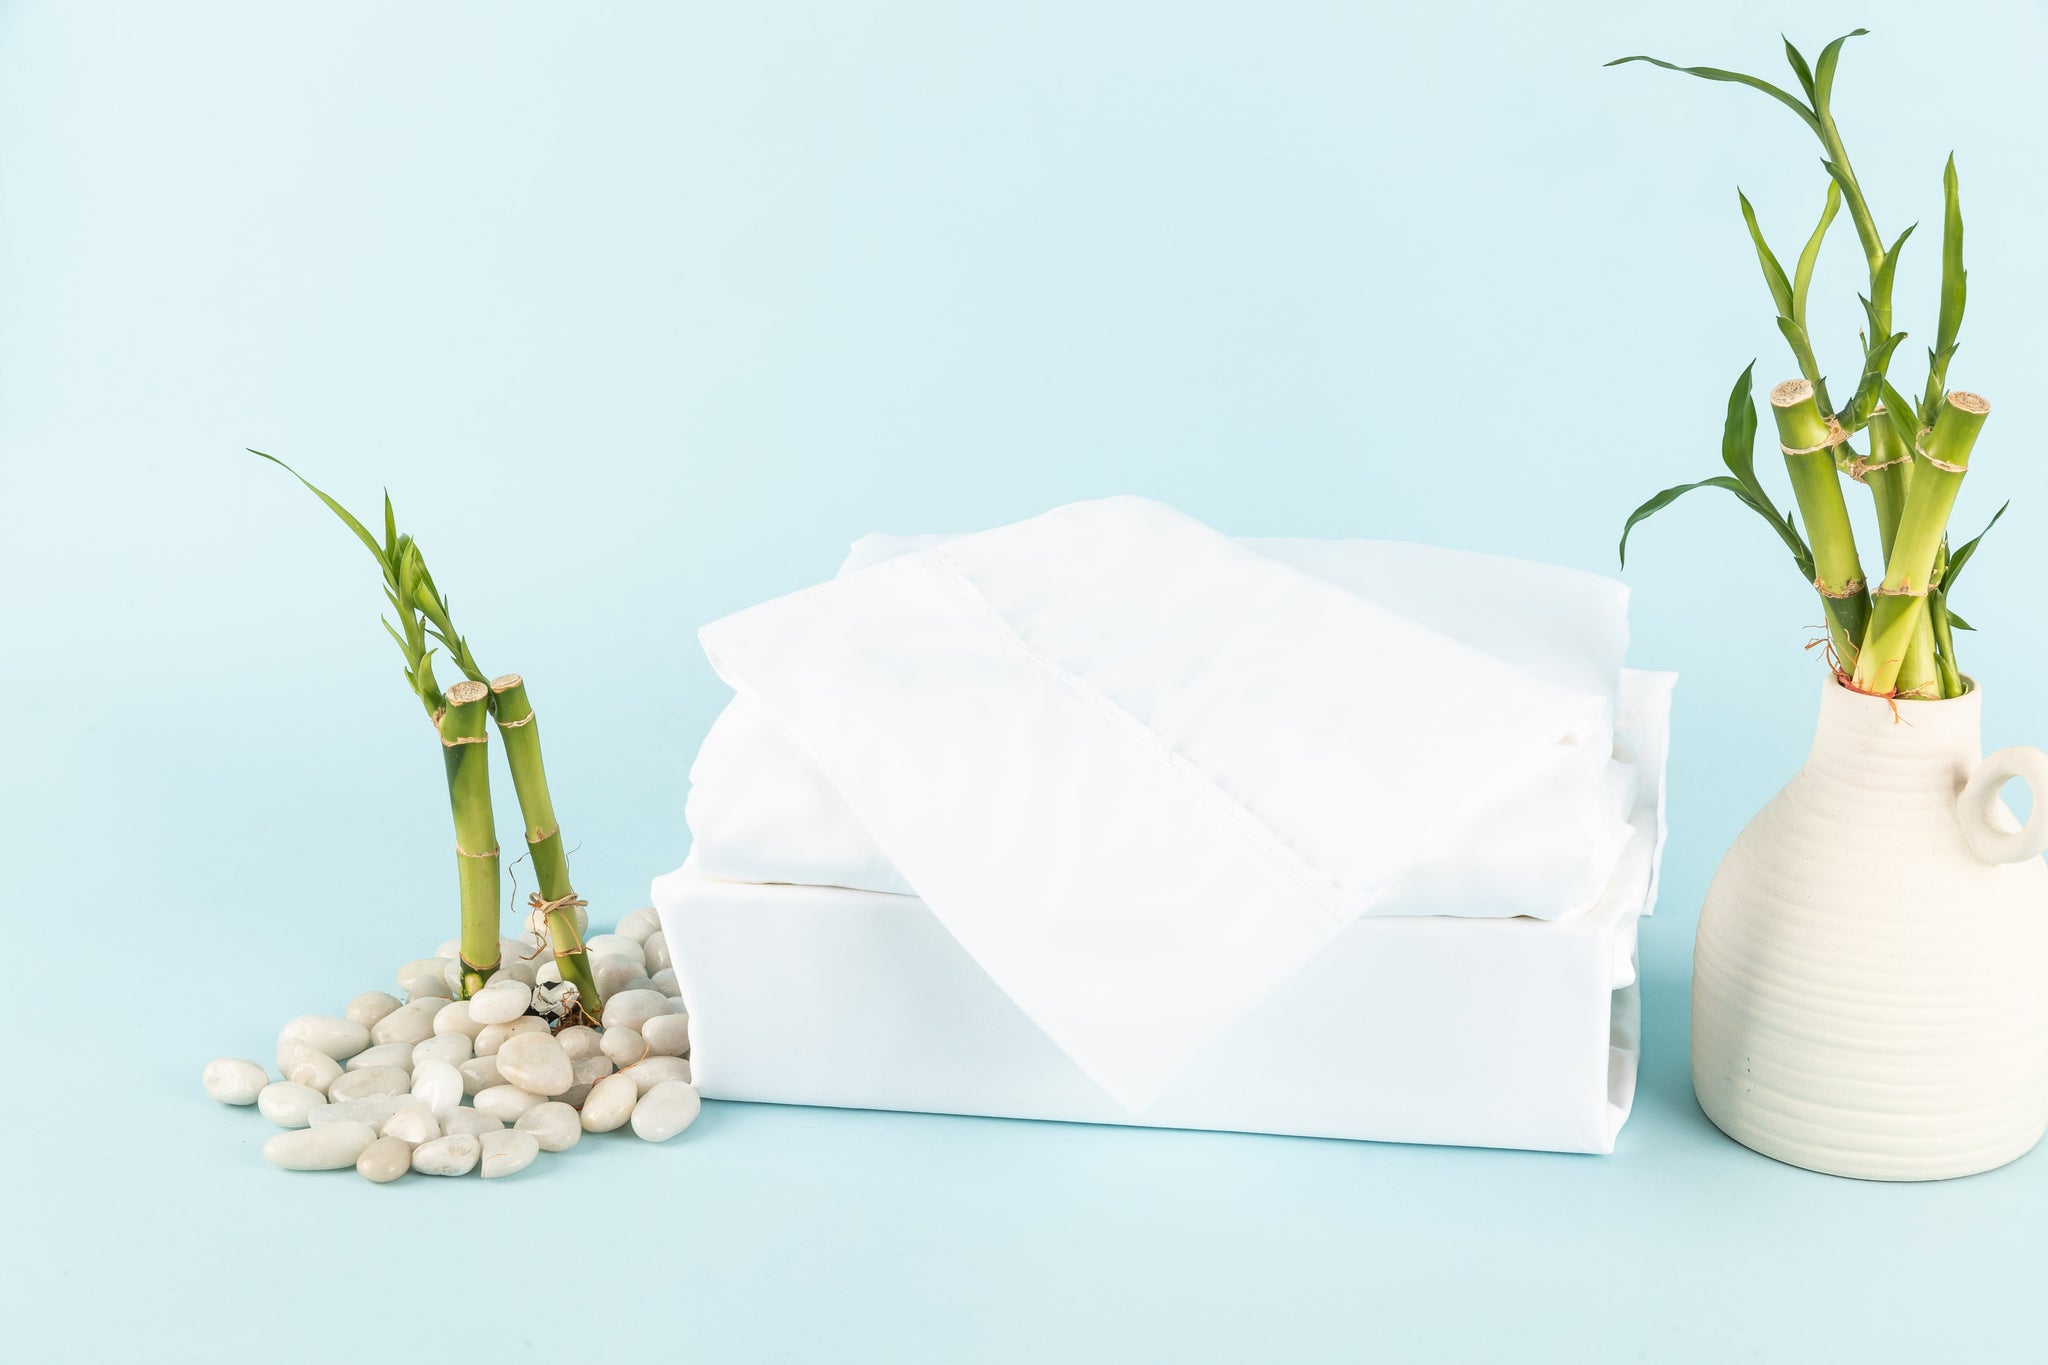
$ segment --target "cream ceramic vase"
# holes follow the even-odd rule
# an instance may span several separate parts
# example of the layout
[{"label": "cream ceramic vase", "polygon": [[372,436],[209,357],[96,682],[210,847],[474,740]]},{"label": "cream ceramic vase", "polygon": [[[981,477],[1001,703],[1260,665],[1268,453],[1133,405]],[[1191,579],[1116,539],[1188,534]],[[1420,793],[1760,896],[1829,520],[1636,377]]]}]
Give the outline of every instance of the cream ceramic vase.
[{"label": "cream ceramic vase", "polygon": [[[1949,700],[1891,703],[1849,691],[1827,680],[1816,735],[1804,768],[1746,827],[1721,863],[1703,904],[1695,950],[1691,1056],[1696,1094],[1707,1117],[1736,1141],[1784,1162],[1832,1174],[1879,1180],[1940,1179],[1990,1170],[2029,1151],[2048,1125],[2048,863],[2048,754],[2017,747],[1980,758],[1981,692]],[[2035,794],[2031,818],[2022,829],[1999,797],[2011,777],[2025,778]]]}]

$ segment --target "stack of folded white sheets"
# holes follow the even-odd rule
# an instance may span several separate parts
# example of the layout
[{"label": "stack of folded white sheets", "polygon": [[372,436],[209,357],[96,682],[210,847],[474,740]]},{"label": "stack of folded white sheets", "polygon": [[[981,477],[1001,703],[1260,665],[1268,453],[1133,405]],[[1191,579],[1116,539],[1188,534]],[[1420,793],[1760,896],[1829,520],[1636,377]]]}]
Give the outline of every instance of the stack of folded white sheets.
[{"label": "stack of folded white sheets", "polygon": [[1386,541],[1231,540],[1157,503],[1116,497],[969,537],[865,537],[834,580],[716,622],[701,633],[714,666],[738,694],[707,736],[691,773],[689,860],[653,890],[691,1014],[695,1081],[712,1098],[1574,1151],[1610,1151],[1633,1095],[1636,1055],[1636,925],[1655,900],[1671,675],[1625,670],[1626,590],[1613,580],[1552,566]]}]

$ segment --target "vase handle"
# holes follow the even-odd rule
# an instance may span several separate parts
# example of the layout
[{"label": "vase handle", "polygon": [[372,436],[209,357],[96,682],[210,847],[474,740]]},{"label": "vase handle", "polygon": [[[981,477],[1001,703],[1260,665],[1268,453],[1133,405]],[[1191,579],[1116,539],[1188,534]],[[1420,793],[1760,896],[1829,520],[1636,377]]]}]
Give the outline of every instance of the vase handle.
[{"label": "vase handle", "polygon": [[[2048,754],[2029,746],[2014,746],[1995,751],[1980,762],[1957,799],[1957,814],[1972,853],[1988,864],[2016,863],[2037,857],[2048,850]],[[2026,781],[2031,790],[2032,810],[2024,827],[2015,828],[2000,803],[2000,792],[2007,781],[2016,777]]]}]

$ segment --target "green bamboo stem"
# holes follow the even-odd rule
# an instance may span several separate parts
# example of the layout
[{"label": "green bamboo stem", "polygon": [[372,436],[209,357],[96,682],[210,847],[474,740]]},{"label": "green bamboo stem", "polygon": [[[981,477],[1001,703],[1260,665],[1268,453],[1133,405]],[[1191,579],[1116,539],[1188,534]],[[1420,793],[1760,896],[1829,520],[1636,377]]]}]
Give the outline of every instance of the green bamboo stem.
[{"label": "green bamboo stem", "polygon": [[1869,598],[1834,457],[1842,429],[1820,414],[1813,385],[1803,378],[1782,382],[1771,391],[1770,399],[1796,501],[1813,556],[1816,590],[1823,599],[1830,641],[1839,671],[1849,673],[1856,667],[1860,642],[1870,613]]},{"label": "green bamboo stem", "polygon": [[1957,389],[1944,397],[1931,432],[1925,433],[1882,585],[1877,593],[1864,650],[1852,675],[1857,689],[1879,695],[1893,695],[1918,621],[1928,617],[1927,604],[1948,521],[1975,442],[1990,408],[1986,400],[1975,394]]},{"label": "green bamboo stem", "polygon": [[[1913,475],[1913,453],[1907,441],[1879,407],[1868,426],[1871,455],[1860,467],[1860,478],[1870,490],[1876,510],[1882,555],[1888,565]],[[1945,684],[1941,655],[1931,614],[1922,614],[1907,647],[1897,685],[1898,696],[1928,699],[1951,695]]]},{"label": "green bamboo stem", "polygon": [[488,750],[488,686],[467,680],[451,685],[436,723],[444,750],[446,776],[455,828],[460,898],[460,944],[463,998],[476,994],[499,966],[499,853],[490,794]]},{"label": "green bamboo stem", "polygon": [[544,765],[538,723],[520,674],[506,674],[491,681],[490,688],[495,697],[495,715],[522,814],[524,834],[539,884],[535,908],[544,908],[549,941],[563,980],[576,989],[581,1010],[593,1020],[601,1015],[603,1001],[592,972],[575,917],[576,898],[571,883],[565,846],[552,803]]}]

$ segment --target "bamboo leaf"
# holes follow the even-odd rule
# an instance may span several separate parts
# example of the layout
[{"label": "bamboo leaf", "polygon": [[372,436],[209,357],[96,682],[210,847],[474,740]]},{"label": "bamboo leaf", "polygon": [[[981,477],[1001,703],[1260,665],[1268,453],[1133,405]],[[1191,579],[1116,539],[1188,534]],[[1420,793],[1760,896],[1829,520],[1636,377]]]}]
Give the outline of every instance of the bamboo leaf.
[{"label": "bamboo leaf", "polygon": [[1805,580],[1811,582],[1814,573],[1810,553],[1796,532],[1782,516],[1765,504],[1758,503],[1739,479],[1728,476],[1715,476],[1697,482],[1664,489],[1636,509],[1626,521],[1619,548],[1621,564],[1625,567],[1628,536],[1636,526],[1689,492],[1703,488],[1717,488],[1730,492],[1767,522],[1791,550]]},{"label": "bamboo leaf", "polygon": [[1822,216],[1817,226],[1804,247],[1796,265],[1792,291],[1793,299],[1792,320],[1804,330],[1808,290],[1823,240],[1842,203],[1841,187],[1831,178],[1829,182]]},{"label": "bamboo leaf", "polygon": [[1815,87],[1813,74],[1805,58],[1786,36],[1781,35],[1788,63],[1792,68],[1809,100],[1814,99]]},{"label": "bamboo leaf", "polygon": [[1876,324],[1876,331],[1888,330],[1887,326],[1895,274],[1902,247],[1912,234],[1917,225],[1909,225],[1900,235],[1887,253],[1872,282],[1871,299],[1881,308],[1886,316]]},{"label": "bamboo leaf", "polygon": [[346,524],[378,560],[382,564],[389,564],[385,550],[357,518],[328,494],[312,484],[288,465],[275,457],[250,448],[247,452],[256,455],[284,469],[315,495]]},{"label": "bamboo leaf", "polygon": [[1881,387],[1886,416],[1891,422],[1895,431],[1908,450],[1914,449],[1918,440],[1918,425],[1915,420],[1914,408],[1887,380]]},{"label": "bamboo leaf", "polygon": [[1740,208],[1753,244],[1768,287],[1781,317],[1792,318],[1796,317],[1792,284],[1764,238],[1751,203],[1742,192],[1738,190]]},{"label": "bamboo leaf", "polygon": [[1979,534],[1950,554],[1946,570],[1940,578],[1940,587],[1944,594],[1952,590],[1954,583],[1962,568],[1973,556],[1980,543],[2002,517],[2011,504],[2008,499],[1998,510]]},{"label": "bamboo leaf", "polygon": [[1975,627],[1951,609],[1946,612],[1951,629],[1967,631],[1974,631]]},{"label": "bamboo leaf", "polygon": [[1966,298],[1966,273],[1963,262],[1963,223],[1959,201],[1959,183],[1952,153],[1944,170],[1944,227],[1941,292],[1937,332],[1936,348],[1945,358],[1955,351]]},{"label": "bamboo leaf", "polygon": [[1644,55],[1633,55],[1616,59],[1605,64],[1610,67],[1640,61],[1668,70],[1713,81],[1741,84],[1770,96],[1794,111],[1817,136],[1821,128],[1813,110],[1779,87],[1754,76],[1708,67],[1686,67]]},{"label": "bamboo leaf", "polygon": [[1751,495],[1768,505],[1769,501],[1754,470],[1755,438],[1758,420],[1752,396],[1754,361],[1737,377],[1727,401],[1721,452],[1723,463]]},{"label": "bamboo leaf", "polygon": [[1832,41],[1823,49],[1814,66],[1814,107],[1817,112],[1825,112],[1831,99],[1832,87],[1842,48],[1849,39],[1860,36],[1867,36],[1868,30],[1859,28]]},{"label": "bamboo leaf", "polygon": [[385,553],[388,556],[395,551],[397,535],[393,505],[387,488],[384,492]]},{"label": "bamboo leaf", "polygon": [[1887,337],[1868,353],[1865,362],[1865,372],[1848,408],[1842,416],[1843,425],[1852,432],[1862,429],[1870,420],[1886,387],[1885,371],[1891,356],[1906,337],[1907,333],[1899,332]]}]

